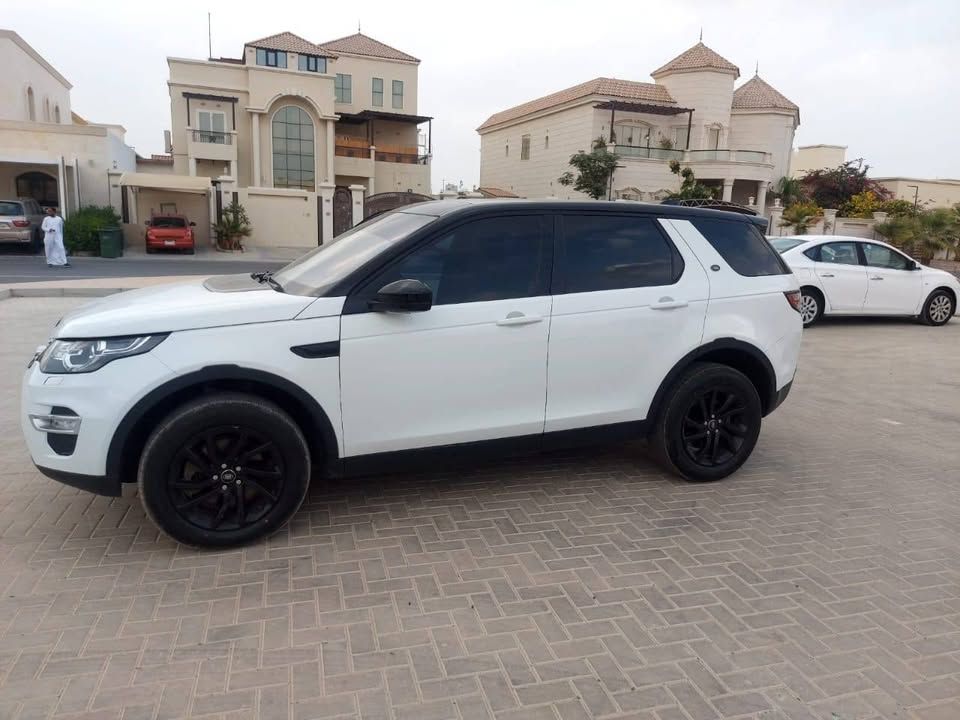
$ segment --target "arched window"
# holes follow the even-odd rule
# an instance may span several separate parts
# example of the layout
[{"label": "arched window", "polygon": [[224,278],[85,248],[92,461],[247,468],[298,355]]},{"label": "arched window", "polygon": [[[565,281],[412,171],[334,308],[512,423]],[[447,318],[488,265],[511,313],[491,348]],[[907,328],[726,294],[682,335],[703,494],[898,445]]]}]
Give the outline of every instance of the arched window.
[{"label": "arched window", "polygon": [[33,198],[43,206],[58,206],[58,192],[57,179],[45,173],[33,171],[20,174],[15,180],[17,197]]},{"label": "arched window", "polygon": [[57,124],[61,123],[61,112],[58,104],[54,106],[54,119]]},{"label": "arched window", "polygon": [[50,107],[50,103],[49,98],[44,98],[44,107],[43,105],[44,113],[44,121],[49,122],[51,118]]},{"label": "arched window", "polygon": [[307,113],[298,107],[288,106],[279,109],[273,117],[272,128],[273,174],[274,187],[283,188],[297,188],[315,191],[315,147],[313,122]]},{"label": "arched window", "polygon": [[27,87],[27,101],[28,119],[31,121],[36,121],[36,116],[35,101],[34,92],[32,87]]}]

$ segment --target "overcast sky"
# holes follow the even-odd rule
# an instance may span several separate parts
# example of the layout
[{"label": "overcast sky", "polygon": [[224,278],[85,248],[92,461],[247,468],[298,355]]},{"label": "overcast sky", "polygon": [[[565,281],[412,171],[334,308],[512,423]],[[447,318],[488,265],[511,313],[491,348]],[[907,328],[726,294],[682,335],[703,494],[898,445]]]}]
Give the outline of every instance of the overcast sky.
[{"label": "overcast sky", "polygon": [[130,1],[4,0],[0,25],[18,32],[71,82],[73,110],[92,121],[123,124],[128,141],[142,156],[163,151],[162,131],[170,127],[166,56],[204,58],[207,54],[207,10],[213,13],[213,56],[240,57],[244,42],[288,29],[317,43],[354,33],[360,20],[364,33],[420,58],[419,113],[433,116],[433,186],[437,190],[444,179],[472,186],[479,180],[479,138],[474,129],[494,112],[598,76],[652,82],[648,73],[697,42],[701,27],[705,43],[741,68],[740,84],[751,77],[758,61],[761,76],[802,108],[796,144],[847,144],[847,159],[864,157],[877,176],[960,177],[960,7],[958,0],[830,0],[788,1],[766,0],[585,3],[581,0],[454,2],[407,2],[367,0],[361,3],[233,1],[207,4],[194,0]]}]

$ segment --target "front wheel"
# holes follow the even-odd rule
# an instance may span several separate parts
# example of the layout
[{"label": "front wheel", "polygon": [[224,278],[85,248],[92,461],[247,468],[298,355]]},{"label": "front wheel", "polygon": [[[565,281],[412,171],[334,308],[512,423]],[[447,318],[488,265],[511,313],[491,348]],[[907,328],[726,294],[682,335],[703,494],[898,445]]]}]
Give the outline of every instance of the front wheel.
[{"label": "front wheel", "polygon": [[261,398],[237,393],[223,393],[200,397],[174,410],[152,433],[141,456],[138,478],[140,493],[147,514],[166,534],[187,545],[224,547],[244,544],[264,537],[286,523],[298,509],[306,495],[310,476],[311,461],[307,443],[299,427],[281,408]]},{"label": "front wheel", "polygon": [[756,444],[761,426],[762,410],[758,393],[752,382],[740,372],[728,366],[705,362],[695,364],[683,374],[668,392],[663,408],[657,419],[651,445],[661,463],[688,480],[700,482],[718,480],[732,474],[748,459]]},{"label": "front wheel", "polygon": [[955,301],[952,295],[945,290],[937,290],[931,294],[924,305],[921,317],[926,324],[936,326],[941,326],[946,324],[952,317],[956,311]]}]

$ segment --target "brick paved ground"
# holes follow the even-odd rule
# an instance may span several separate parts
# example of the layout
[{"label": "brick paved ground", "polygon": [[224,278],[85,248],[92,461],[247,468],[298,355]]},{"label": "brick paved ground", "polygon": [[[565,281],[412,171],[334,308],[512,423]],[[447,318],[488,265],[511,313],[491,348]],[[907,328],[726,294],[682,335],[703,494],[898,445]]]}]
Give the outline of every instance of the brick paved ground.
[{"label": "brick paved ground", "polygon": [[657,471],[635,447],[499,463],[460,472],[384,477],[315,489],[290,528],[266,543],[226,554],[185,550],[160,537],[145,519],[137,500],[96,498],[44,480],[31,468],[15,422],[16,386],[27,356],[70,300],[16,299],[0,302],[0,718],[297,718],[563,720],[614,718],[677,720],[746,717],[771,719],[960,718],[960,376],[960,320],[938,330],[901,322],[829,323],[806,333],[800,377],[786,406],[767,421],[755,457],[737,476],[713,485],[687,485]]}]

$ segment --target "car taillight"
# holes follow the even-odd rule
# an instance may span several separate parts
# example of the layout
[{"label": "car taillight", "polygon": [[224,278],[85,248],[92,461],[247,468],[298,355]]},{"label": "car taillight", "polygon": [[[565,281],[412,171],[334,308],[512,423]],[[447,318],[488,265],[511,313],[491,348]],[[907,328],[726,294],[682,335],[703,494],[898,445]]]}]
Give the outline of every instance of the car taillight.
[{"label": "car taillight", "polygon": [[787,301],[793,309],[799,313],[800,312],[801,292],[798,290],[794,291],[790,291],[784,292]]},{"label": "car taillight", "polygon": [[30,223],[28,220],[13,220],[12,225],[16,227],[29,227]]}]

